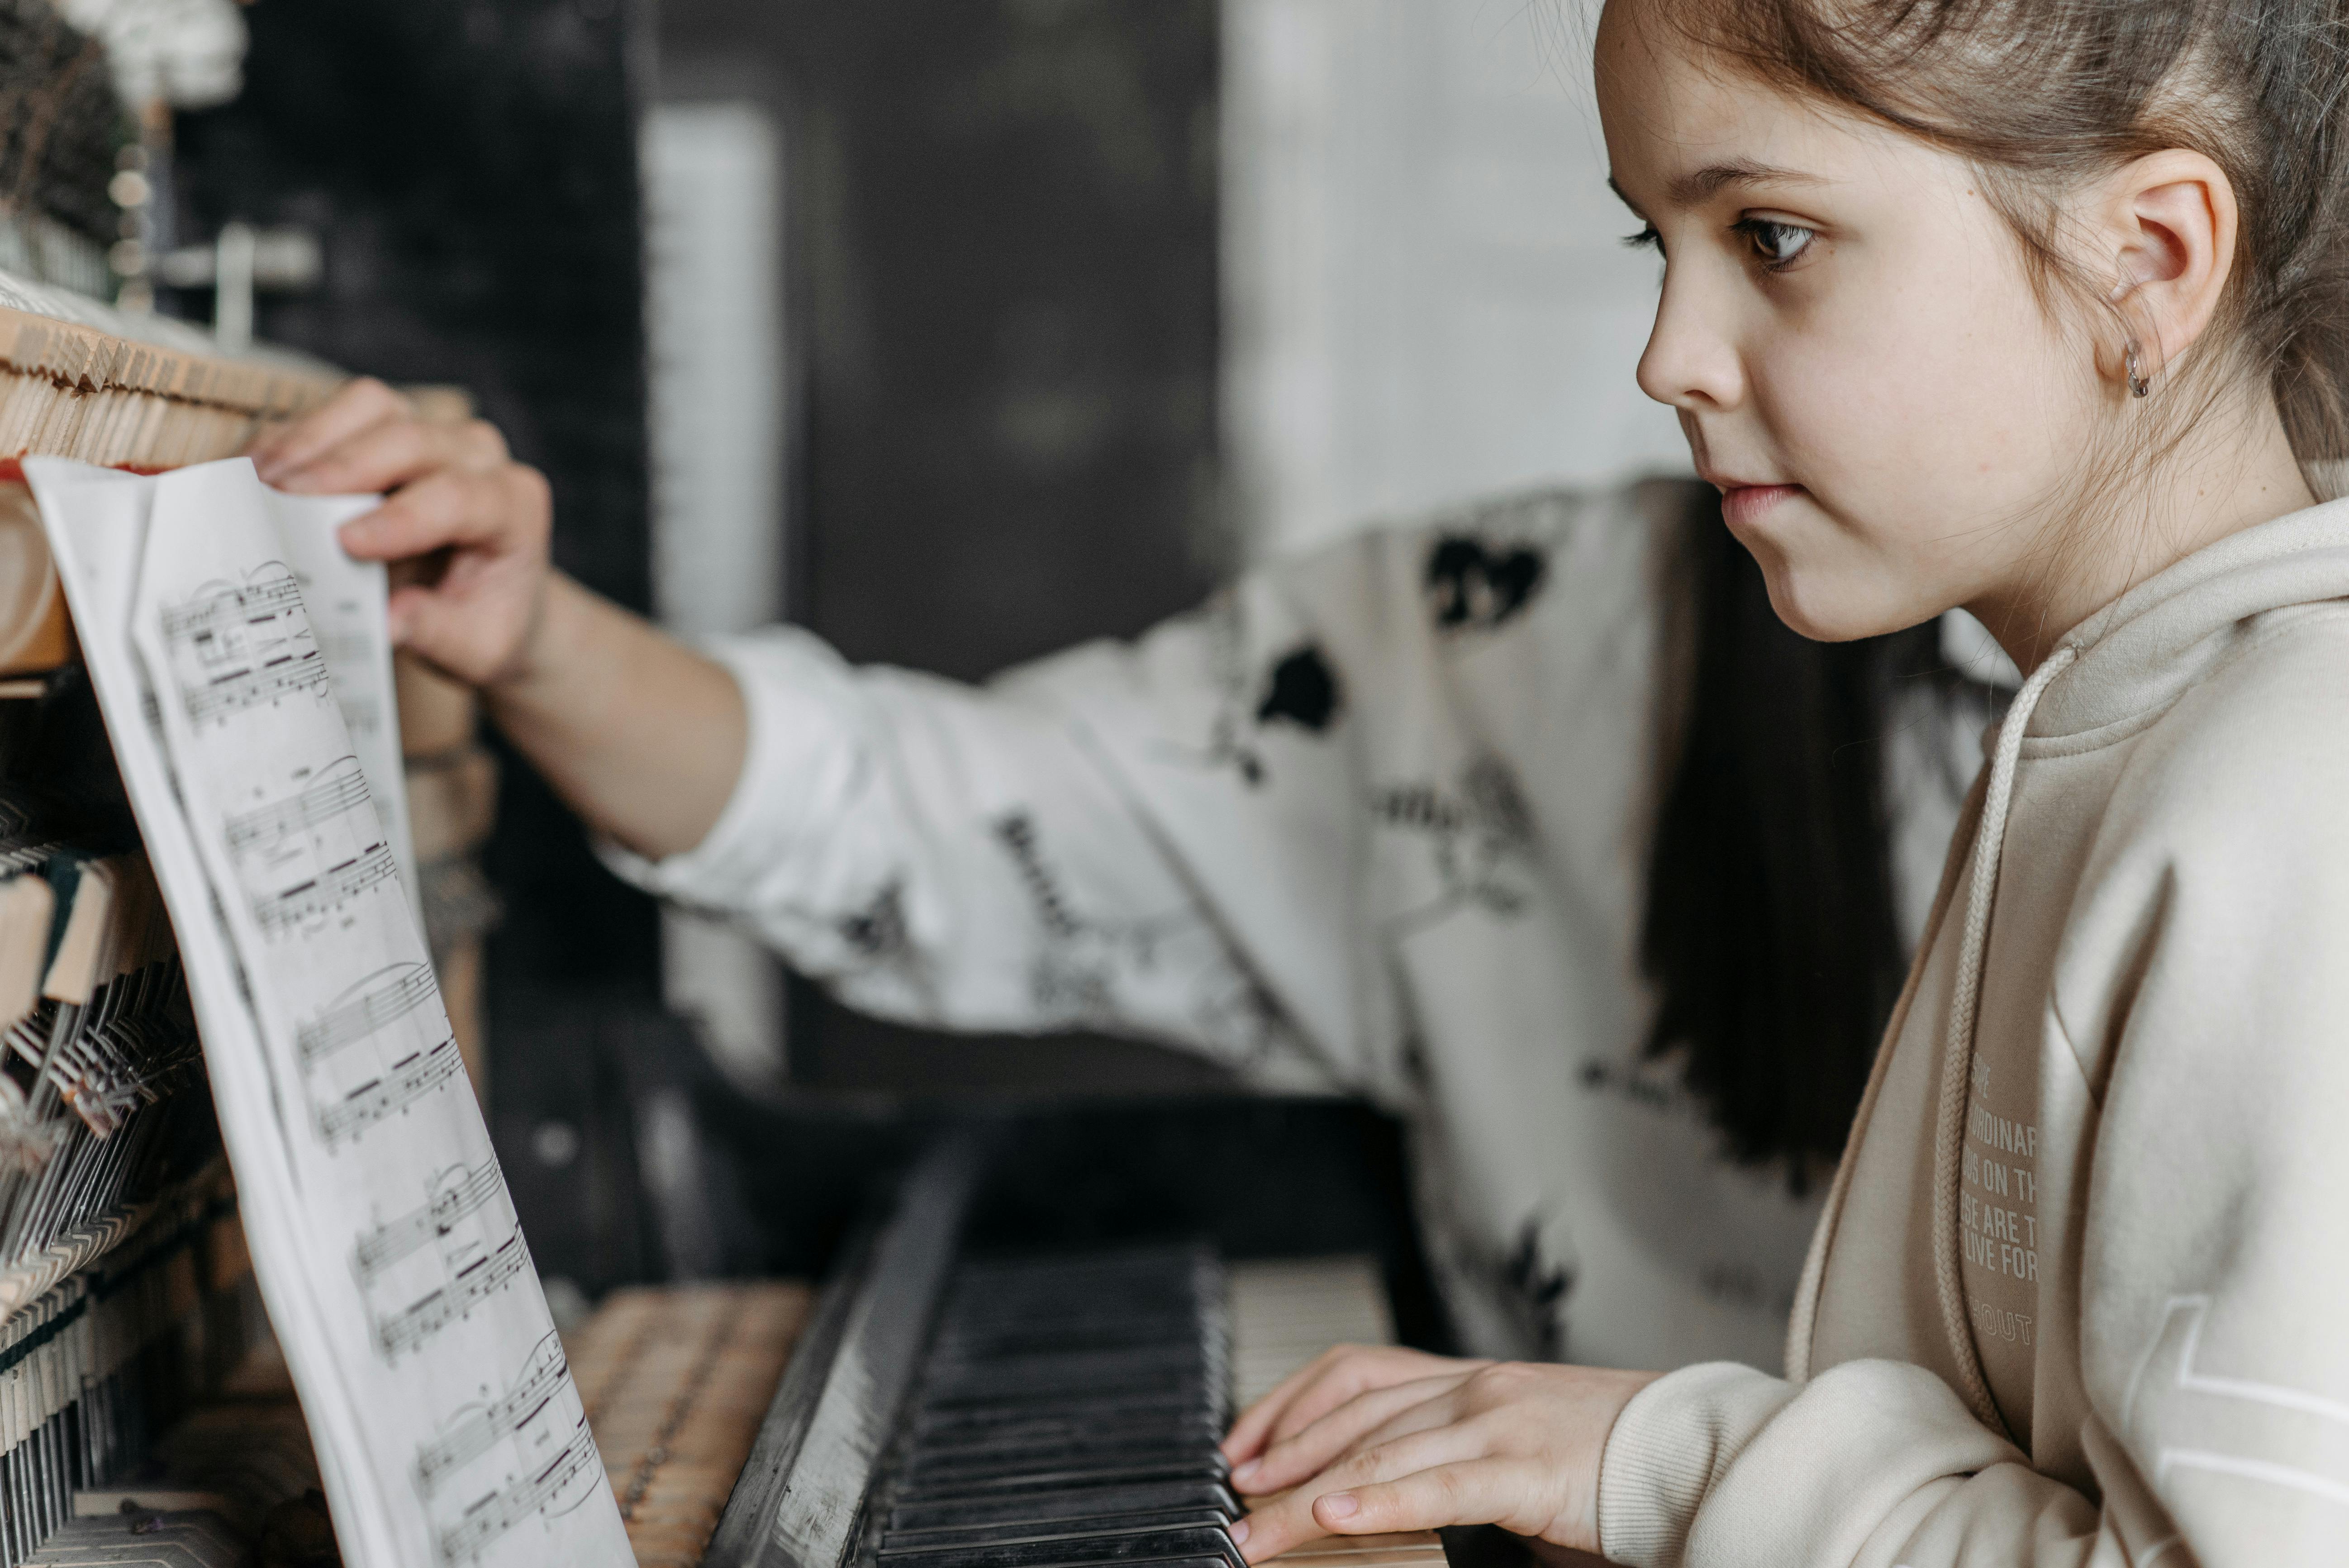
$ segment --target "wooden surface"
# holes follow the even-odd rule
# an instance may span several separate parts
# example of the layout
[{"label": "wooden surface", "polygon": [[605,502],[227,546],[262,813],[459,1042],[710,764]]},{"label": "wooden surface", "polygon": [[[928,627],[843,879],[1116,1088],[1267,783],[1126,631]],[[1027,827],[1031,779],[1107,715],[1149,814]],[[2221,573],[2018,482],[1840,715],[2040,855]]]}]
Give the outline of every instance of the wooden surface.
[{"label": "wooden surface", "polygon": [[586,1324],[564,1339],[572,1370],[639,1564],[644,1568],[688,1568],[699,1561],[755,1438],[811,1305],[811,1291],[796,1282],[766,1281],[626,1288],[611,1293]]},{"label": "wooden surface", "polygon": [[[332,370],[288,356],[229,359],[211,352],[202,337],[181,324],[141,324],[88,302],[71,306],[83,320],[63,320],[0,304],[0,456],[59,455],[98,463],[160,469],[235,454],[267,425],[301,414],[325,401],[344,378]],[[0,302],[14,293],[0,280]],[[141,331],[171,341],[141,341]]]}]

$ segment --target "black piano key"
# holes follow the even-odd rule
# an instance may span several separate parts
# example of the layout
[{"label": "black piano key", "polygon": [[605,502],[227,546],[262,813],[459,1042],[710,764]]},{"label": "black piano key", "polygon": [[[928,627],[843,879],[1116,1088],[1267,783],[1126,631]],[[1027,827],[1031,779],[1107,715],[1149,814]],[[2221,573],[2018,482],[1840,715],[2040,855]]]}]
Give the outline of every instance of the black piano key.
[{"label": "black piano key", "polygon": [[1181,1416],[1133,1422],[1085,1419],[1071,1420],[1048,1417],[1005,1420],[988,1427],[958,1430],[947,1437],[925,1439],[917,1450],[926,1462],[947,1458],[1051,1447],[1088,1449],[1110,1445],[1131,1446],[1139,1442],[1214,1446],[1221,1437],[1221,1427],[1195,1410]]},{"label": "black piano key", "polygon": [[1168,1529],[1144,1528],[1127,1532],[1088,1534],[1071,1532],[975,1546],[916,1547],[894,1552],[885,1544],[878,1556],[883,1568],[1089,1568],[1096,1564],[1160,1563],[1169,1559],[1199,1558],[1217,1560],[1227,1568],[1248,1568],[1242,1555],[1220,1523]]},{"label": "black piano key", "polygon": [[919,1530],[890,1530],[879,1545],[882,1555],[961,1546],[977,1546],[1081,1536],[1089,1538],[1190,1527],[1226,1527],[1232,1522],[1214,1506],[1195,1504],[1079,1518],[1053,1515],[1042,1517],[940,1526]]},{"label": "black piano key", "polygon": [[993,1387],[1018,1397],[1031,1397],[1041,1389],[1105,1389],[1143,1378],[1197,1376],[1208,1363],[1197,1345],[1175,1342],[1115,1346],[1109,1350],[1065,1350],[934,1364],[923,1392],[923,1404],[936,1404],[944,1397],[974,1397]]},{"label": "black piano key", "polygon": [[1121,1424],[1200,1420],[1206,1418],[1201,1389],[1179,1389],[1146,1397],[1122,1396],[1070,1398],[1040,1410],[976,1406],[915,1411],[909,1422],[909,1431],[916,1442],[953,1441],[976,1433],[997,1430],[1018,1422],[1057,1422],[1091,1431],[1112,1430]]},{"label": "black piano key", "polygon": [[1154,1382],[1085,1390],[1039,1390],[1026,1398],[1014,1394],[998,1394],[989,1398],[920,1403],[917,1408],[916,1429],[932,1429],[951,1420],[973,1422],[1047,1416],[1060,1409],[1114,1408],[1118,1401],[1129,1401],[1137,1414],[1164,1406],[1181,1406],[1211,1417],[1218,1414],[1216,1392],[1206,1378],[1195,1375]]},{"label": "black piano key", "polygon": [[965,1261],[946,1290],[930,1346],[874,1502],[883,1532],[869,1562],[875,1568],[1075,1568],[1129,1563],[1167,1568],[1246,1568],[1225,1528],[1242,1512],[1217,1447],[1228,1415],[1228,1373],[1219,1263],[1201,1249],[1183,1245],[1064,1258]]},{"label": "black piano key", "polygon": [[1112,1465],[981,1477],[955,1477],[901,1484],[895,1496],[906,1502],[962,1501],[989,1496],[1114,1485],[1133,1485],[1184,1480],[1226,1482],[1228,1469],[1218,1453],[1147,1465]]},{"label": "black piano key", "polygon": [[890,1511],[886,1522],[889,1530],[914,1530],[1038,1519],[1087,1520],[1118,1513],[1184,1507],[1212,1507],[1234,1521],[1245,1511],[1228,1487],[1217,1481],[1186,1479],[1177,1480],[985,1494],[977,1498],[934,1502],[900,1503]]},{"label": "black piano key", "polygon": [[902,1472],[909,1478],[932,1480],[955,1475],[977,1477],[1022,1471],[1055,1472],[1081,1469],[1105,1469],[1183,1461],[1197,1454],[1197,1441],[1179,1439],[1153,1440],[1145,1439],[1116,1442],[1007,1444],[991,1449],[963,1450],[933,1456],[918,1450],[910,1456]]}]

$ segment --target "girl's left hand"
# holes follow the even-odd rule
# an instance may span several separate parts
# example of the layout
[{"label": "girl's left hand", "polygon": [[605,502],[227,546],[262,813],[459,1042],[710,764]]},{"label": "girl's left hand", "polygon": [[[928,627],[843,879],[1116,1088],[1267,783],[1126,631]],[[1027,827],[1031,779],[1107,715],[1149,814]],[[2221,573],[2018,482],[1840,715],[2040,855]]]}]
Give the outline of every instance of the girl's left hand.
[{"label": "girl's left hand", "polygon": [[[1618,1414],[1655,1375],[1531,1363],[1499,1363],[1362,1394],[1270,1448],[1248,1484],[1257,1493],[1294,1487],[1232,1527],[1248,1562],[1263,1562],[1321,1534],[1364,1534],[1488,1523],[1561,1547],[1594,1552],[1598,1549],[1598,1478],[1603,1449]],[[1407,1390],[1419,1398],[1397,1410],[1396,1398]]]}]

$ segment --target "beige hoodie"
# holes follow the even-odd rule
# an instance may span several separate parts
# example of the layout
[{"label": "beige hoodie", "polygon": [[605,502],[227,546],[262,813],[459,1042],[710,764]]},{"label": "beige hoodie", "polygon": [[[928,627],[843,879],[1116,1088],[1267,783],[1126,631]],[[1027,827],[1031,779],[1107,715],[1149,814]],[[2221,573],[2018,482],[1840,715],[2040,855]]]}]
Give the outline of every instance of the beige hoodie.
[{"label": "beige hoodie", "polygon": [[2280,518],[2203,550],[2124,596],[2074,632],[2019,694],[1956,841],[1942,892],[1812,1247],[1783,1380],[1730,1363],[1688,1367],[1651,1384],[1623,1412],[1606,1447],[1599,1493],[1603,1550],[1627,1565],[2064,1565],[2261,1568],[2349,1563],[2349,501]]}]

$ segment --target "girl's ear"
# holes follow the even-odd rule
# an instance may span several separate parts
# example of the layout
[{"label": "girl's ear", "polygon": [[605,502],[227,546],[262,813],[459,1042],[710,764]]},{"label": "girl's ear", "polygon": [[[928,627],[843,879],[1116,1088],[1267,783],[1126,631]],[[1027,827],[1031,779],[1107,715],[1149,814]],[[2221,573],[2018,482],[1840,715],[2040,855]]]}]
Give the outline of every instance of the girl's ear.
[{"label": "girl's ear", "polygon": [[2101,368],[2119,378],[2137,374],[2147,380],[2177,362],[2205,331],[2218,311],[2230,274],[2240,216],[2232,186],[2217,162],[2199,152],[2173,149],[2140,157],[2123,168],[2114,178],[2106,209],[2117,273],[2111,299],[2137,353],[2117,355]]}]

